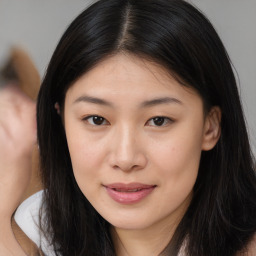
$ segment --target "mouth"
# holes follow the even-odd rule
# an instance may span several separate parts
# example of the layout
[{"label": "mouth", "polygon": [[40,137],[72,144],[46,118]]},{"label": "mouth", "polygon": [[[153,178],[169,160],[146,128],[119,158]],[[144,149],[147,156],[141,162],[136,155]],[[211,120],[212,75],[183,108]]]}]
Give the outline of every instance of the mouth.
[{"label": "mouth", "polygon": [[122,184],[124,183],[114,183],[116,184],[103,185],[106,189],[109,196],[115,201],[122,204],[132,204],[140,202],[142,200],[153,192],[156,187],[156,185],[149,185],[138,183]]},{"label": "mouth", "polygon": [[113,190],[120,192],[124,192],[128,193],[133,192],[137,192],[142,190],[142,188],[134,189],[121,189],[113,188]]}]

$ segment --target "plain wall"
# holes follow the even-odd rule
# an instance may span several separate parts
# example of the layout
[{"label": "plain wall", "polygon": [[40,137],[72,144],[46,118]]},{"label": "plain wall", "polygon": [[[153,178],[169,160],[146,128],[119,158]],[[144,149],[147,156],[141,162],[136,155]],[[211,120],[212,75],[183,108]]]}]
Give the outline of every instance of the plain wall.
[{"label": "plain wall", "polygon": [[[29,52],[39,70],[42,78],[53,51],[60,37],[68,25],[76,15],[82,11],[92,1],[88,0],[50,0],[46,1],[32,0],[0,0],[0,63],[4,61],[8,53],[10,46],[15,45],[21,46]],[[227,49],[235,68],[239,74],[241,96],[248,124],[251,141],[254,153],[256,153],[256,64],[256,0],[187,0],[200,8],[208,17],[215,27],[223,41]]]}]

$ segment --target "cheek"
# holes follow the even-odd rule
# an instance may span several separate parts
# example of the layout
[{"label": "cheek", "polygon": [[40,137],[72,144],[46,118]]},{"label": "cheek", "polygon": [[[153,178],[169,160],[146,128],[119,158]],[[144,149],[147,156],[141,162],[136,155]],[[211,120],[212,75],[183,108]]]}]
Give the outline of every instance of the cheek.
[{"label": "cheek", "polygon": [[[78,121],[77,120],[73,120],[73,124],[67,123],[65,128],[66,132],[67,141],[70,155],[71,157],[72,163],[74,170],[83,168],[84,169],[85,167],[93,165],[98,162],[98,158],[100,157],[102,151],[102,147],[100,143],[97,142],[97,140],[93,139],[92,136],[88,135],[81,124],[76,122]],[[91,163],[89,164],[84,164],[86,163]]]},{"label": "cheek", "polygon": [[85,195],[92,189],[93,189],[92,184],[96,184],[99,177],[99,171],[101,166],[104,159],[103,154],[104,156],[102,145],[96,143],[91,141],[87,138],[85,138],[84,134],[79,132],[75,133],[73,131],[70,137],[69,131],[70,130],[66,129],[66,133],[67,137],[69,151],[71,159],[74,175],[77,183],[80,188]]},{"label": "cheek", "polygon": [[[154,165],[157,166],[161,176],[161,180],[164,184],[168,184],[167,188],[172,187],[173,191],[187,191],[191,190],[195,182],[198,172],[201,154],[201,149],[202,133],[198,132],[191,132],[191,130],[184,129],[180,129],[178,132],[168,138],[160,144],[158,143],[154,145],[154,154],[152,154],[152,159],[154,159]],[[196,130],[200,131],[201,129]]]},{"label": "cheek", "polygon": [[176,137],[176,138],[170,141],[166,141],[165,145],[155,149],[158,155],[154,155],[154,167],[158,170],[158,174],[159,188],[161,188],[161,198],[157,202],[155,213],[160,215],[164,214],[168,215],[170,212],[174,212],[179,211],[181,205],[186,202],[190,202],[190,197],[192,194],[193,188],[197,178],[200,159],[201,151],[199,146],[194,143],[194,140],[180,139]]},{"label": "cheek", "polygon": [[101,151],[102,151],[101,147],[94,145],[89,145],[85,142],[84,144],[81,140],[81,142],[76,143],[72,140],[69,144],[69,149],[73,167],[75,172],[75,170],[77,170],[82,169],[86,171],[89,167],[89,169],[94,167],[92,166],[99,164],[99,160],[101,155]]}]

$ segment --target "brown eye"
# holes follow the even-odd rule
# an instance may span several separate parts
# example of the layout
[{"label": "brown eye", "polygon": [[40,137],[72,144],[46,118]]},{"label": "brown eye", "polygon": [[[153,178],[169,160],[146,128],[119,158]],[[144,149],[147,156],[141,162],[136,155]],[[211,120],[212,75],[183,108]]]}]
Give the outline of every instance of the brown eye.
[{"label": "brown eye", "polygon": [[147,125],[154,126],[160,126],[158,127],[164,126],[168,124],[173,122],[170,118],[159,116],[152,118],[147,122],[149,124]]},{"label": "brown eye", "polygon": [[161,117],[155,117],[157,118],[153,118],[153,121],[156,126],[162,126],[164,124],[165,120],[165,118]]},{"label": "brown eye", "polygon": [[90,117],[87,117],[83,120],[86,120],[89,124],[97,126],[103,125],[107,124],[107,123],[106,119],[100,116],[88,116]]}]

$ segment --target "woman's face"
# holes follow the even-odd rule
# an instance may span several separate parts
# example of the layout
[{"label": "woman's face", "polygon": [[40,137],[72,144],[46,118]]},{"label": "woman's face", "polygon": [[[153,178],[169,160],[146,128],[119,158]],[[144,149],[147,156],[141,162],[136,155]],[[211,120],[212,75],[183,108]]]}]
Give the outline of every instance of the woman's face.
[{"label": "woman's face", "polygon": [[75,177],[78,185],[85,196],[99,213],[116,228],[123,229],[143,229],[152,227],[158,223],[166,225],[178,222],[188,207],[198,172],[201,151],[211,149],[215,144],[209,138],[213,124],[210,117],[204,117],[202,100],[196,92],[186,87],[182,86],[162,68],[153,63],[134,57],[120,54],[103,61],[75,82],[67,92],[65,101],[64,120],[67,139]]}]

